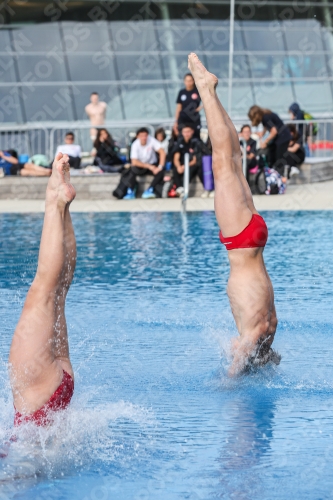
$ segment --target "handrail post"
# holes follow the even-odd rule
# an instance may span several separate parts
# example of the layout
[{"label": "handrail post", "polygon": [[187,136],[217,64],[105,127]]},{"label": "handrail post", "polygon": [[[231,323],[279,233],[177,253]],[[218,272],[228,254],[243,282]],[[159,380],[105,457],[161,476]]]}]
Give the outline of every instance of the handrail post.
[{"label": "handrail post", "polygon": [[182,207],[185,212],[186,210],[186,204],[189,192],[189,160],[190,158],[189,153],[185,153],[184,158],[184,179],[183,183],[184,191],[184,195],[182,201]]}]

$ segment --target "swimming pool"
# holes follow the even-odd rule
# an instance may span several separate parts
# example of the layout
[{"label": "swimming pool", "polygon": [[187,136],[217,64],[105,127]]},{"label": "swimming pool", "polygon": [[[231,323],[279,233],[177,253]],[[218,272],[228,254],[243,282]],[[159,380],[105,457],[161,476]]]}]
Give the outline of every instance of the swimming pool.
[{"label": "swimming pool", "polygon": [[[13,445],[8,458],[0,461],[0,498],[33,500],[186,499],[309,499],[313,500],[333,498],[333,388],[332,305],[333,263],[332,212],[271,212],[264,214],[271,233],[265,252],[266,261],[275,289],[279,324],[275,345],[283,358],[279,367],[269,367],[234,381],[226,377],[229,338],[236,333],[225,292],[228,271],[227,254],[218,239],[218,229],[213,212],[181,214],[174,213],[74,214],[73,218],[78,244],[78,262],[74,282],[68,297],[67,315],[73,364],[76,372],[76,392],[66,419],[47,435],[40,430],[41,449]],[[41,215],[0,215],[1,244],[0,253],[1,386],[0,393],[0,437],[2,441],[9,436],[13,413],[5,365],[12,333],[19,316],[24,297],[35,270],[42,220]]]}]

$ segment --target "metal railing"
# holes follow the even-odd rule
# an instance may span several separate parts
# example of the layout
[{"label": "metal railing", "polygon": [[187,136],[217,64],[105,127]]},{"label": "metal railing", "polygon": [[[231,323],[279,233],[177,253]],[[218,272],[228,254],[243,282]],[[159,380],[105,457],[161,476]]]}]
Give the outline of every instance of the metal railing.
[{"label": "metal railing", "polygon": [[[54,127],[50,130],[49,153],[50,158],[53,158],[56,150],[59,145],[63,144],[65,134],[70,130],[75,136],[75,142],[81,146],[82,151],[89,153],[92,149],[94,140],[91,136],[91,130],[93,127],[88,123],[73,122],[60,127]],[[131,142],[133,135],[138,128],[144,126],[150,131],[150,134],[154,136],[154,127],[149,124],[140,124],[133,122],[107,122],[101,128],[106,128],[121,147],[127,147]]]},{"label": "metal railing", "polygon": [[[309,157],[328,157],[333,156],[333,118],[325,118],[317,119],[315,118],[310,120],[289,120],[291,119],[284,120],[285,125],[294,124],[302,137],[302,141],[305,148],[306,156]],[[248,120],[235,120],[233,122],[237,131],[240,131],[241,126],[246,124],[251,125]],[[260,127],[256,128],[252,127],[252,132],[254,136],[260,131]],[[258,137],[258,143],[260,142]]]},{"label": "metal railing", "polygon": [[26,154],[30,157],[37,153],[48,154],[49,150],[49,130],[43,125],[32,125],[13,126],[0,126],[0,150],[14,150],[21,154]]},{"label": "metal railing", "polygon": [[186,211],[186,205],[189,194],[189,172],[190,168],[189,164],[190,162],[190,157],[189,153],[185,153],[184,158],[184,174],[183,183],[184,191],[182,201],[182,208],[185,213]]},{"label": "metal railing", "polygon": [[[91,126],[89,122],[62,122],[58,124],[54,122],[40,123],[33,123],[22,125],[0,125],[0,150],[14,149],[20,154],[26,154],[31,157],[35,154],[45,154],[52,159],[58,146],[63,143],[66,132],[71,131],[75,134],[75,143],[79,144],[84,152],[90,153],[94,143],[90,137]],[[333,156],[333,118],[316,118],[312,120],[285,120],[285,124],[293,123],[301,130],[307,156]],[[110,131],[113,137],[121,147],[128,147],[135,132],[141,126],[147,127],[151,134],[154,134],[155,127],[162,126],[170,130],[172,129],[173,119],[159,120],[151,120],[148,125],[142,121],[135,121],[107,122],[102,126]],[[239,132],[241,125],[250,122],[246,120],[234,119],[233,123]],[[203,135],[207,135],[207,131],[203,130]],[[253,129],[254,135],[257,130]]]}]

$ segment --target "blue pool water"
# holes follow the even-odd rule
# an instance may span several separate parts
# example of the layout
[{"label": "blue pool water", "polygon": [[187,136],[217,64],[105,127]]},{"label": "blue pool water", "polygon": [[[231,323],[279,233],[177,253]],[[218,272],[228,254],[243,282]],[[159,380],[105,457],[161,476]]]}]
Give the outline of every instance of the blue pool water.
[{"label": "blue pool water", "polygon": [[[332,308],[333,262],[332,212],[272,212],[264,214],[271,232],[264,256],[274,285],[279,323],[275,346],[282,356],[280,367],[269,367],[236,380],[226,378],[229,339],[236,333],[225,292],[228,270],[227,254],[220,244],[214,213],[189,213],[184,219],[180,214],[74,214],[73,219],[78,242],[78,263],[74,282],[68,297],[67,315],[73,364],[76,374],[76,392],[65,420],[57,423],[52,431],[38,430],[39,444],[22,439],[12,445],[8,458],[0,460],[0,498],[32,500],[187,499],[238,499],[320,500],[333,498],[333,331]],[[2,443],[10,435],[13,412],[6,371],[6,362],[12,333],[19,316],[24,298],[35,271],[42,221],[41,215],[0,215],[0,282],[1,359],[0,374],[0,439]]]}]

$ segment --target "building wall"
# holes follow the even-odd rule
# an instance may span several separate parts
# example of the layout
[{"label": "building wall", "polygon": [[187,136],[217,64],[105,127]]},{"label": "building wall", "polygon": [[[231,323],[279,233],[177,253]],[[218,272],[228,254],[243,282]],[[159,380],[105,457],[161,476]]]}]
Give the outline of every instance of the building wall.
[{"label": "building wall", "polygon": [[[173,117],[176,96],[187,68],[187,53],[195,50],[210,70],[220,78],[218,92],[225,104],[228,98],[229,2],[193,4],[189,2],[165,3],[67,1],[63,2],[3,2],[0,9],[0,122],[23,123],[28,121],[71,120],[85,119],[84,108],[92,91],[97,91],[108,104],[108,120],[164,119]],[[333,50],[331,16],[333,2],[290,1],[270,2],[259,0],[255,2],[236,2],[235,17],[235,41],[232,112],[233,116],[245,116],[249,107],[255,103],[285,114],[290,103],[297,100],[311,114],[333,113]]]}]

